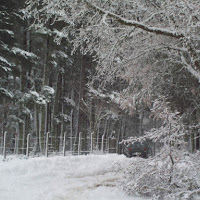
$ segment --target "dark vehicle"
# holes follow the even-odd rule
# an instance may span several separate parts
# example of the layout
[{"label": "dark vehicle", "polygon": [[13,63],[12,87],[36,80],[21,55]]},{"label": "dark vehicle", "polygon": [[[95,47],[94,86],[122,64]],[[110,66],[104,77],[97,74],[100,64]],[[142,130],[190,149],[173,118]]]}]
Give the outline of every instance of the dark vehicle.
[{"label": "dark vehicle", "polygon": [[124,143],[123,151],[124,155],[126,155],[128,157],[134,157],[139,156],[137,157],[147,158],[148,156],[148,149],[149,149],[146,143],[141,143],[143,142],[136,141],[136,142],[126,145]]}]

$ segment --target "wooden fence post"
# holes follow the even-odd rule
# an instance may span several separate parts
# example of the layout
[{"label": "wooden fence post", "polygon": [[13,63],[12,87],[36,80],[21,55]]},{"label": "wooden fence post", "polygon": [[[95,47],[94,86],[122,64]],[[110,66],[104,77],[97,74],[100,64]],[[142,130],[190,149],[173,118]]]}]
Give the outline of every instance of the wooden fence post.
[{"label": "wooden fence post", "polygon": [[93,131],[91,134],[91,152],[89,153],[93,153]]},{"label": "wooden fence post", "polygon": [[30,134],[28,134],[27,137],[27,144],[26,155],[27,159],[29,156],[29,152],[30,138]]},{"label": "wooden fence post", "polygon": [[78,148],[78,155],[80,155],[81,147],[81,141],[82,133],[80,131],[79,135]]},{"label": "wooden fence post", "polygon": [[46,139],[46,145],[45,156],[48,157],[48,148],[49,136],[49,132],[47,132]]},{"label": "wooden fence post", "polygon": [[4,161],[6,158],[6,139],[7,131],[5,131],[4,134],[4,142],[3,153]]},{"label": "wooden fence post", "polygon": [[65,152],[66,140],[66,130],[64,133],[63,148],[63,156],[65,156]]},{"label": "wooden fence post", "polygon": [[28,159],[29,155],[29,151],[30,139],[30,134],[27,135],[27,141],[26,152],[26,156]]},{"label": "wooden fence post", "polygon": [[104,138],[105,134],[103,134],[102,136],[101,147],[101,151],[103,155],[104,147]]},{"label": "wooden fence post", "polygon": [[107,149],[108,147],[108,153],[110,153],[110,137],[108,137],[107,141],[108,139],[108,143],[106,144],[108,144]]},{"label": "wooden fence post", "polygon": [[17,155],[18,153],[18,135],[15,135],[15,143],[14,154]]}]

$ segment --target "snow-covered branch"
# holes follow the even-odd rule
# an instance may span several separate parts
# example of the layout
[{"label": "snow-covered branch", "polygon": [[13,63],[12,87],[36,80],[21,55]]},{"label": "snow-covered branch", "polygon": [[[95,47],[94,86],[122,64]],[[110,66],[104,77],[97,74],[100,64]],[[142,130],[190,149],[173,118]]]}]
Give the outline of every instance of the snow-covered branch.
[{"label": "snow-covered branch", "polygon": [[[93,4],[86,0],[85,0],[88,5],[94,9],[104,14],[114,18],[115,19],[123,25],[128,26],[132,26],[136,28],[139,28],[143,30],[148,32],[157,34],[158,35],[163,35],[179,39],[185,37],[184,33],[176,31],[171,31],[168,29],[161,28],[155,27],[149,27],[149,26],[142,23],[138,22],[134,20],[130,20],[120,16],[112,12],[108,11]],[[104,20],[105,22],[105,19]]]}]

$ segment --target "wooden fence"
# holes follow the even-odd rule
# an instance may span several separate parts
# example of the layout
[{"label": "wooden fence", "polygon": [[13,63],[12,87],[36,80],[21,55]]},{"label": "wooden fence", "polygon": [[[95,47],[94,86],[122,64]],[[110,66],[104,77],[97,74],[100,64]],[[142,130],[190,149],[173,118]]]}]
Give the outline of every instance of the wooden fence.
[{"label": "wooden fence", "polygon": [[[90,138],[82,138],[82,134],[80,132],[78,138],[72,137],[67,137],[66,131],[63,136],[64,137],[60,137],[54,138],[56,137],[51,136],[49,132],[45,134],[45,138],[33,137],[29,134],[27,136],[26,140],[26,144],[23,148],[19,148],[19,138],[15,137],[16,138],[7,138],[7,132],[4,132],[3,137],[4,138],[0,138],[2,141],[0,145],[0,149],[2,153],[4,161],[6,159],[6,155],[12,155],[10,154],[18,155],[22,154],[27,156],[26,157],[37,155],[37,156],[44,155],[47,157],[50,155],[64,155],[62,156],[71,155],[96,154],[115,153],[117,153],[117,146],[118,148],[117,139],[113,137],[105,137],[105,135],[102,135],[100,139],[99,137],[98,139],[93,137],[93,134],[91,134]],[[59,151],[55,151],[54,147],[53,149],[53,144],[57,141],[59,140]],[[87,141],[87,148],[83,149],[82,146],[82,141],[88,140]],[[40,146],[44,146],[42,150],[41,151]],[[39,144],[40,141],[43,144]]]}]

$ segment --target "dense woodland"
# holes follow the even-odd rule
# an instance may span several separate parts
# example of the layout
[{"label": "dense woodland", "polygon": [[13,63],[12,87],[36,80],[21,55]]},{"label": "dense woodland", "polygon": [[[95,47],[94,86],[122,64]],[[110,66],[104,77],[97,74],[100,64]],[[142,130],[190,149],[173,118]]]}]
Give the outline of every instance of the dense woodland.
[{"label": "dense woodland", "polygon": [[49,140],[46,146],[55,154],[62,150],[74,153],[78,151],[87,152],[102,150],[102,138],[106,139],[104,149],[108,151],[110,147],[109,139],[115,141],[114,152],[121,153],[123,145],[138,140],[148,142],[151,150],[151,156],[147,159],[130,159],[131,164],[122,164],[120,172],[124,171],[124,177],[121,181],[122,188],[128,193],[152,197],[153,200],[199,200],[200,188],[200,91],[200,0],[194,0],[50,0],[27,0],[9,1],[1,0],[0,9],[0,137],[0,147],[3,152],[3,143],[7,145],[5,150],[11,154],[26,154],[27,136],[30,136],[30,152],[34,155],[45,154],[45,142]]},{"label": "dense woodland", "polygon": [[[59,151],[61,147],[60,140],[66,132],[68,138],[74,139],[67,141],[68,149],[76,152],[79,133],[82,132],[82,150],[87,150],[91,147],[89,139],[93,133],[94,140],[94,149],[100,149],[99,142],[103,135],[116,138],[118,145],[116,150],[120,153],[120,141],[129,137],[142,137],[148,132],[162,127],[167,128],[168,132],[172,131],[169,119],[170,114],[174,114],[171,119],[178,118],[178,123],[184,131],[184,141],[187,142],[186,148],[191,152],[200,149],[200,68],[200,14],[198,0],[188,1],[149,0],[133,1],[109,0],[95,1],[62,1],[56,0],[51,3],[47,1],[9,1],[1,0],[0,11],[0,107],[1,147],[2,149],[4,132],[7,131],[7,140],[12,154],[14,147],[14,138],[18,143],[18,153],[25,153],[27,134],[31,135],[31,144],[33,153],[44,152],[46,132],[49,132],[52,139],[52,151]],[[152,146],[161,146],[158,138]],[[156,137],[150,137],[150,143]],[[180,129],[175,132],[179,133]]]}]

